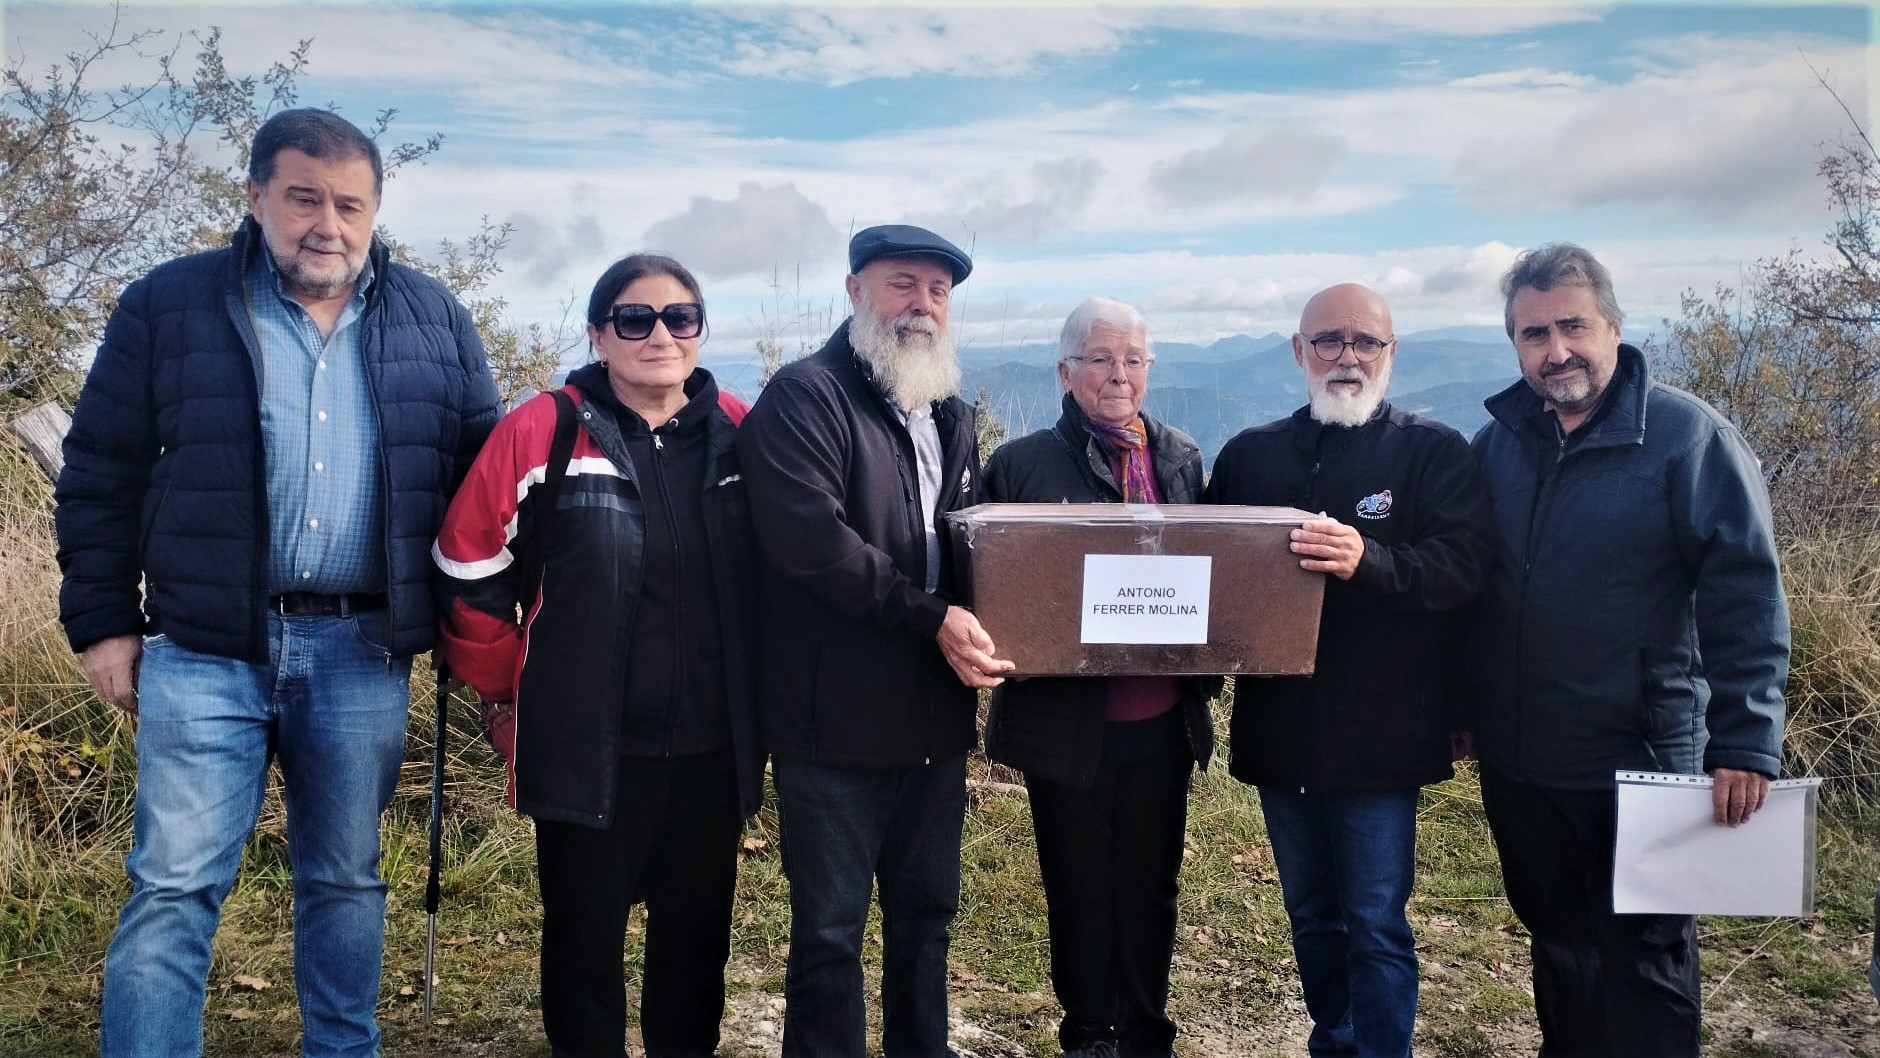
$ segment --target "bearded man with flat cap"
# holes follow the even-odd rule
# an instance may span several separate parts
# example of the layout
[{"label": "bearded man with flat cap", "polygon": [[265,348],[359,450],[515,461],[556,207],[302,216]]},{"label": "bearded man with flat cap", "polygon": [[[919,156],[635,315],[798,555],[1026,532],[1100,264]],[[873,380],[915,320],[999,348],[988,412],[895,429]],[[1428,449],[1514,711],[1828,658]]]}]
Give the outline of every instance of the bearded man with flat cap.
[{"label": "bearded man with flat cap", "polygon": [[1011,664],[993,659],[994,646],[972,613],[955,603],[956,573],[941,545],[941,516],[978,502],[979,465],[973,410],[957,397],[960,373],[948,324],[950,294],[971,273],[971,259],[948,240],[916,226],[886,225],[864,229],[851,239],[846,286],[854,311],[817,353],[783,368],[767,385],[738,432],[739,453],[764,556],[766,692],[762,717],[779,797],[783,864],[791,889],[792,933],[786,975],[785,1056],[861,1057],[866,1049],[862,945],[872,888],[878,885],[882,912],[882,1045],[888,1056],[947,1056],[947,930],[957,910],[966,753],[975,743],[976,688],[996,686]]},{"label": "bearded man with flat cap", "polygon": [[1416,812],[1421,785],[1452,777],[1451,758],[1465,752],[1458,687],[1464,610],[1476,599],[1493,561],[1493,526],[1485,483],[1459,432],[1384,401],[1397,348],[1389,308],[1379,294],[1356,284],[1340,284],[1309,299],[1291,343],[1311,399],[1291,417],[1244,431],[1224,445],[1206,493],[1211,502],[1294,506],[1321,514],[1293,531],[1291,547],[1304,568],[1327,574],[1313,676],[1239,679],[1230,731],[1230,773],[1257,786],[1293,934],[1293,949],[1313,1030],[1307,1044],[1313,1058],[1409,1058],[1417,1007],[1418,965],[1405,908],[1413,886]]}]

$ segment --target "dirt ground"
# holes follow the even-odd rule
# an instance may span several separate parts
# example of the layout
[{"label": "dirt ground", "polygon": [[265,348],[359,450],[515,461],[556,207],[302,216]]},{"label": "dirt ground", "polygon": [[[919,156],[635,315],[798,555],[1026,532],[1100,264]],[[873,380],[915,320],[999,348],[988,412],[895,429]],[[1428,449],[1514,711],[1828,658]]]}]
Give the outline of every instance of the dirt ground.
[{"label": "dirt ground", "polygon": [[[1707,981],[1705,1058],[1880,1058],[1880,1006],[1864,988],[1835,995],[1826,1004],[1770,993],[1752,998],[1740,990]],[[1303,1058],[1311,1024],[1295,988],[1279,996],[1261,995],[1245,988],[1245,968],[1177,957],[1174,1006],[1183,1032],[1176,1049],[1183,1058]],[[1055,1002],[1046,992],[1013,993],[971,975],[956,974],[952,989],[954,1013],[951,1042],[961,1058],[1036,1058],[1040,1054],[1017,1041],[1009,1025],[1050,1028],[1058,1014]],[[1540,1040],[1530,1007],[1461,1031],[1431,1039],[1428,1028],[1435,1013],[1462,1006],[1472,986],[1451,972],[1431,973],[1426,961],[1417,1054],[1458,1058],[1528,1058],[1537,1052]],[[420,1058],[536,1058],[548,1054],[532,1012],[519,1011],[515,1023],[499,1031],[465,1035],[447,1023],[424,1030],[414,1010],[387,1018],[387,1054]],[[727,1058],[778,1058],[784,1001],[774,993],[753,988],[732,997],[720,1051]],[[1520,944],[1512,937],[1502,975],[1524,985],[1529,970]]]}]

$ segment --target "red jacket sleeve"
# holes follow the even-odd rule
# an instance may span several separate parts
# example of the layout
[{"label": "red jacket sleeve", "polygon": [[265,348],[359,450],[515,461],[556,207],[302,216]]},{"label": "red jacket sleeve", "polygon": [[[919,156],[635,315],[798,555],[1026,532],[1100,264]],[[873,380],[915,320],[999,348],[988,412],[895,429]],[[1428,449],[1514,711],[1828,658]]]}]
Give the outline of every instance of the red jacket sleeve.
[{"label": "red jacket sleeve", "polygon": [[555,425],[555,403],[549,394],[539,394],[513,411],[496,426],[449,505],[432,553],[447,603],[441,621],[439,651],[455,677],[462,679],[486,700],[506,701],[514,699],[524,634],[518,620],[520,561],[529,538],[536,487],[546,479],[546,460]]}]

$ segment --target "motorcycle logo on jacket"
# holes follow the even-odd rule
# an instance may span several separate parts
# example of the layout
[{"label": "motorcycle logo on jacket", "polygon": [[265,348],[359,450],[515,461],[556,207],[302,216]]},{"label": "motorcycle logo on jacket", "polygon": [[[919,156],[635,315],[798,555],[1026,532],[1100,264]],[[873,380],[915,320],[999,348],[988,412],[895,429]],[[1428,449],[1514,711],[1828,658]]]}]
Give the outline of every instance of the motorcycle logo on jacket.
[{"label": "motorcycle logo on jacket", "polygon": [[1387,489],[1366,497],[1359,501],[1356,506],[1357,517],[1376,520],[1388,517],[1393,503],[1392,492]]}]

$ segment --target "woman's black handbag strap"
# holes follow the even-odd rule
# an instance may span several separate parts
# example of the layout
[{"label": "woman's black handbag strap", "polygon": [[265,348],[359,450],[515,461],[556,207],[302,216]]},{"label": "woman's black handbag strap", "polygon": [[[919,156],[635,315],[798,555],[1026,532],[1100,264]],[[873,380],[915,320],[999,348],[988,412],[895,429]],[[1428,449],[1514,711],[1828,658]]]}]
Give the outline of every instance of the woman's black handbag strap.
[{"label": "woman's black handbag strap", "polygon": [[577,428],[575,405],[571,397],[561,388],[550,392],[556,404],[556,421],[545,469],[545,478],[537,496],[531,535],[524,549],[521,579],[518,584],[518,598],[525,623],[540,596],[545,558],[559,506],[559,497],[573,452]]}]

